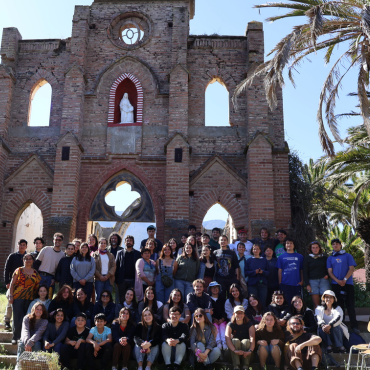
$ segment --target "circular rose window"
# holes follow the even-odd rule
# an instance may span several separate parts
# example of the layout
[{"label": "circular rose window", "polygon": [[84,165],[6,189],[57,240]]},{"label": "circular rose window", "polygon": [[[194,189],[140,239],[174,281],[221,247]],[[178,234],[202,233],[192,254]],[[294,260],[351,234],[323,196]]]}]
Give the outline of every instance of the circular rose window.
[{"label": "circular rose window", "polygon": [[150,38],[152,31],[152,24],[148,17],[136,12],[122,13],[112,21],[107,30],[109,39],[112,41],[115,46],[128,50],[135,49],[145,44]]}]

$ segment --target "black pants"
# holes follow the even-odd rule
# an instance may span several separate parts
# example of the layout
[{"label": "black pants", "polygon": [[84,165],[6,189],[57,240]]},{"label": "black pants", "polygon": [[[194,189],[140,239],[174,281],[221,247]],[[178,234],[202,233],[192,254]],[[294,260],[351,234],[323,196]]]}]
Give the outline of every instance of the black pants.
[{"label": "black pants", "polygon": [[85,365],[86,351],[86,343],[81,343],[79,349],[75,349],[74,347],[70,345],[64,344],[63,345],[60,351],[60,357],[62,365],[68,368],[69,369],[73,368],[71,366],[70,359],[75,358],[77,358],[77,369],[83,369]]},{"label": "black pants", "polygon": [[236,284],[240,285],[238,280],[236,278],[222,278],[218,276],[216,276],[216,281],[221,285],[221,289],[220,298],[225,298],[226,300],[226,293],[229,298],[230,295],[229,290],[231,285],[235,283]]},{"label": "black pants", "polygon": [[129,288],[134,288],[135,286],[135,281],[134,279],[132,280],[125,279],[122,283],[118,284],[120,302],[121,306],[125,300],[125,296],[126,292]]},{"label": "black pants", "polygon": [[23,299],[14,299],[13,302],[12,306],[13,310],[13,340],[18,340],[21,338],[21,334],[23,319],[27,312],[29,305],[32,301],[31,300]]},{"label": "black pants", "polygon": [[99,359],[101,360],[101,364],[100,368],[102,369],[107,368],[108,365],[112,359],[113,349],[113,347],[111,343],[107,343],[99,350],[98,355],[96,358],[94,355],[94,348],[92,344],[87,343],[86,346],[86,362],[88,370],[92,370],[97,367],[93,365],[97,363],[96,362],[95,359]]},{"label": "black pants", "polygon": [[[338,284],[332,284],[332,289],[336,296],[338,305],[342,308],[343,312],[344,312],[346,307],[350,320],[351,328],[353,329],[358,327],[358,323],[356,319],[355,306],[354,286],[350,284],[346,284],[343,288]],[[346,295],[340,294],[341,291],[345,291],[347,293]],[[344,322],[344,317],[343,320]]]}]

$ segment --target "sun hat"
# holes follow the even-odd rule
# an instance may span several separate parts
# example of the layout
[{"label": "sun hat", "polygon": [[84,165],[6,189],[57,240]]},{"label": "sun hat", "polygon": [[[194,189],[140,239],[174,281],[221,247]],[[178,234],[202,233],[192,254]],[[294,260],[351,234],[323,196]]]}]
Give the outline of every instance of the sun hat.
[{"label": "sun hat", "polygon": [[337,303],[337,299],[335,293],[331,290],[326,290],[323,294],[321,298],[322,302],[324,299],[325,295],[329,295],[334,297],[334,298]]}]

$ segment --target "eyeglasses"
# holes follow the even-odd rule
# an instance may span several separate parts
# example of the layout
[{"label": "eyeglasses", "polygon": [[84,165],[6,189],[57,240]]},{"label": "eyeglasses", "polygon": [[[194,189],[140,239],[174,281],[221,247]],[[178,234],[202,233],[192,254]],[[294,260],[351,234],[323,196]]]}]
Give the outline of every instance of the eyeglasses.
[{"label": "eyeglasses", "polygon": [[197,314],[199,315],[195,315],[195,318],[201,318],[204,316],[201,314]]},{"label": "eyeglasses", "polygon": [[104,294],[100,296],[103,298],[109,297],[109,295],[108,295]]},{"label": "eyeglasses", "polygon": [[295,322],[289,323],[293,326],[301,326],[301,323]]},{"label": "eyeglasses", "polygon": [[55,241],[62,242],[62,239],[54,239]]}]

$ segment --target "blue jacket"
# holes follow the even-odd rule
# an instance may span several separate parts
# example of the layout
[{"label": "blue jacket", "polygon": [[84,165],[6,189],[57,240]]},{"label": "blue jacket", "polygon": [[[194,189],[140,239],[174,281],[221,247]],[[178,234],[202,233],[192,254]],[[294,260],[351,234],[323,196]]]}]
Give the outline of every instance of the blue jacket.
[{"label": "blue jacket", "polygon": [[120,338],[125,337],[127,338],[127,342],[133,347],[133,337],[135,329],[135,325],[131,323],[129,323],[126,327],[124,332],[121,330],[119,322],[114,322],[111,327],[113,343],[119,343]]},{"label": "blue jacket", "polygon": [[[248,275],[248,286],[252,286],[257,284],[260,282],[267,285],[267,275],[268,277],[270,273],[269,271],[269,267],[266,259],[262,257],[258,258],[252,257],[246,260],[244,267],[245,274],[246,278]],[[255,270],[258,270],[256,269],[260,269],[263,271],[262,274],[256,274]]]},{"label": "blue jacket", "polygon": [[113,302],[109,302],[107,306],[104,309],[102,302],[100,301],[94,305],[92,313],[92,326],[95,315],[97,315],[99,313],[104,313],[106,316],[107,321],[107,325],[112,323],[112,322],[115,317],[115,305]]}]

